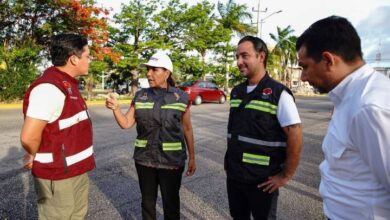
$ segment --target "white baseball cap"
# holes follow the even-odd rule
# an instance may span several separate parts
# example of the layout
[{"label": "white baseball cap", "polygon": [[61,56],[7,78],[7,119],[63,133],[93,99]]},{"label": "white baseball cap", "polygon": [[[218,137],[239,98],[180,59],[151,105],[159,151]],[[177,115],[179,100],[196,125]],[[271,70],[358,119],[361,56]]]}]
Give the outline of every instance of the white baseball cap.
[{"label": "white baseball cap", "polygon": [[173,73],[173,65],[171,60],[169,57],[169,56],[162,52],[157,52],[151,57],[147,63],[141,64],[142,67],[148,66],[155,67],[161,67],[166,69]]}]

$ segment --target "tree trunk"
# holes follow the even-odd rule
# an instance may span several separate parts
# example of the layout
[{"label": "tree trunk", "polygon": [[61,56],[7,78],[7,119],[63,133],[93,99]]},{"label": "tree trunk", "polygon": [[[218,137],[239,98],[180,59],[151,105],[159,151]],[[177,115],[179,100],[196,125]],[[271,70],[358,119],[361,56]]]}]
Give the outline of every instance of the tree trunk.
[{"label": "tree trunk", "polygon": [[225,66],[226,70],[225,77],[226,82],[225,85],[225,90],[228,94],[229,92],[229,80],[230,78],[229,73],[229,69],[228,54],[228,44],[227,42],[226,49],[226,50],[224,54],[225,56]]},{"label": "tree trunk", "polygon": [[92,98],[93,92],[92,92],[94,84],[93,76],[94,75],[90,74],[87,79],[86,85],[87,87],[87,99],[90,100]]},{"label": "tree trunk", "polygon": [[[205,60],[206,52],[205,51],[203,52],[202,50],[201,55],[201,61],[204,68],[205,66]],[[203,73],[202,75],[202,79],[205,80],[206,80],[206,73]]]},{"label": "tree trunk", "polygon": [[138,83],[139,75],[139,71],[135,69],[131,70],[130,72],[132,75],[131,89],[130,94],[131,97],[134,97],[135,94],[138,89]]}]

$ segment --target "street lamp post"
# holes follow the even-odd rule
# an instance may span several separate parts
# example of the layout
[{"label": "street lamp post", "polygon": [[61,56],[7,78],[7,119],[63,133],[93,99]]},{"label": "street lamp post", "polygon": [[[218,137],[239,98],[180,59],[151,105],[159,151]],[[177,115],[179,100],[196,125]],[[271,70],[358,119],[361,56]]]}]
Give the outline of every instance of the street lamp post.
[{"label": "street lamp post", "polygon": [[266,22],[264,21],[273,15],[277,14],[282,12],[282,10],[278,10],[280,11],[276,11],[270,14],[264,18],[260,20],[260,39],[262,36],[262,24]]},{"label": "street lamp post", "polygon": [[104,71],[102,71],[102,75],[101,76],[102,80],[101,85],[102,86],[102,90],[104,90],[104,83],[105,85],[104,80],[105,78],[109,76],[107,75],[106,74],[105,76]]},{"label": "street lamp post", "polygon": [[251,24],[256,24],[256,36],[259,37],[260,37],[259,26],[260,20],[261,22],[260,17],[260,13],[263,12],[263,13],[267,12],[267,8],[264,9],[266,10],[260,10],[260,0],[258,0],[257,10],[256,11],[254,7],[252,7],[252,12],[256,12],[257,13],[257,17],[256,21],[257,19],[256,23],[251,22],[253,23]]},{"label": "street lamp post", "polygon": [[264,23],[266,19],[267,19],[272,16],[272,15],[277,14],[282,12],[282,10],[276,11],[270,14],[264,18],[262,19],[260,19],[260,13],[264,13],[267,12],[267,8],[264,9],[266,10],[260,10],[260,0],[258,0],[257,10],[256,11],[254,7],[252,7],[252,12],[256,12],[257,14],[257,20],[256,22],[252,22],[252,24],[256,24],[256,36],[260,38],[262,37],[262,23]]}]

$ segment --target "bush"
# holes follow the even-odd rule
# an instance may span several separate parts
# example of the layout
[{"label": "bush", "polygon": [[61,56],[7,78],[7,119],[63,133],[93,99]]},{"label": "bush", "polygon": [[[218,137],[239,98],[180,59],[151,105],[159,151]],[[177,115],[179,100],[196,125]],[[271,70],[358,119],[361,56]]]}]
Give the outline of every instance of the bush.
[{"label": "bush", "polygon": [[6,70],[0,70],[0,82],[1,86],[0,91],[0,101],[11,101],[18,100],[22,99],[25,91],[29,85],[36,77],[36,71],[34,72],[26,71],[20,71],[16,72],[13,70],[4,71]]},{"label": "bush", "polygon": [[40,59],[38,55],[39,55],[39,48],[33,44],[29,43],[19,47],[14,47],[9,49],[4,46],[4,47],[0,49],[0,101],[11,101],[23,98],[24,93],[27,88],[32,81],[37,78],[38,74],[37,65]]}]

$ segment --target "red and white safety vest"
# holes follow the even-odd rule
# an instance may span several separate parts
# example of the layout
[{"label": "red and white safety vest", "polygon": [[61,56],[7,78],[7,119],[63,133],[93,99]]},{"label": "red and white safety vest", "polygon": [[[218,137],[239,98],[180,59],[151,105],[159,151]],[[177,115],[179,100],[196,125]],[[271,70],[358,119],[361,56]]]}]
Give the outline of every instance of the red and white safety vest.
[{"label": "red and white safety vest", "polygon": [[33,162],[32,173],[35,177],[44,179],[57,180],[73,177],[84,173],[94,169],[95,163],[93,155],[92,136],[92,124],[88,114],[87,107],[78,90],[78,84],[77,80],[65,73],[54,67],[50,67],[44,72],[42,76],[32,83],[25,93],[23,105],[23,112],[25,117],[29,104],[29,96],[33,88],[42,83],[49,83],[54,85],[64,93],[65,97],[63,110],[59,118],[55,121],[47,124],[43,131],[41,143],[38,151]]}]

